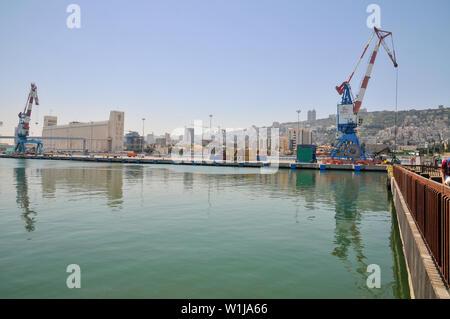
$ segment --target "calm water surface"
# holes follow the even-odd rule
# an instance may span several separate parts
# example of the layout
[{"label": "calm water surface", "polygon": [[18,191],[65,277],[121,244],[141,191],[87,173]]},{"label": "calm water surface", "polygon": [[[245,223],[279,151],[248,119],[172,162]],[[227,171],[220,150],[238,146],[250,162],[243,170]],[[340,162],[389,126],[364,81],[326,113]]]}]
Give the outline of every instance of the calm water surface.
[{"label": "calm water surface", "polygon": [[[273,175],[260,175],[259,169],[154,165],[110,164],[39,160],[0,159],[0,298],[88,298],[93,297],[124,298],[409,298],[409,291],[401,244],[392,214],[392,206],[385,186],[386,175],[381,173],[302,170],[283,170]],[[68,289],[66,285],[66,266],[77,263],[81,268],[82,289]],[[381,289],[368,289],[366,285],[368,264],[378,264],[381,268]]]}]

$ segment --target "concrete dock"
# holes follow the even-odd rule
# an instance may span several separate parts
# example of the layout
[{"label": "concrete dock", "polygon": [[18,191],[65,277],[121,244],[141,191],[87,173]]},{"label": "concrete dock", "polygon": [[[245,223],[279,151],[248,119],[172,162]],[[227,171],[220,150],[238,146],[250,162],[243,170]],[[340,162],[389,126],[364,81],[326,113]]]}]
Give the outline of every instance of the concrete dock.
[{"label": "concrete dock", "polygon": [[[242,162],[234,161],[208,160],[196,161],[198,160],[174,160],[168,157],[159,157],[147,156],[143,157],[111,156],[68,155],[10,155],[0,154],[0,158],[10,158],[52,160],[67,160],[93,162],[131,163],[136,164],[162,164],[185,165],[213,166],[236,167],[276,167],[275,163],[260,161],[254,161]],[[365,165],[343,164],[300,163],[292,161],[280,160],[277,167],[284,169],[306,169],[329,170],[371,171],[386,172],[386,165]]]}]

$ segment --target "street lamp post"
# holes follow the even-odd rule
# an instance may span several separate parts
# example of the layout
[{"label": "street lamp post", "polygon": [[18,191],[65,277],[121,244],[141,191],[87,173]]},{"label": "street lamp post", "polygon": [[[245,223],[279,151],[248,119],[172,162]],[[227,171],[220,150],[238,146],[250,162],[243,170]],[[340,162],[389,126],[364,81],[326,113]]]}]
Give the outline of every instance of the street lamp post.
[{"label": "street lamp post", "polygon": [[209,125],[210,124],[209,128],[210,130],[209,132],[210,136],[211,141],[213,136],[212,129],[212,119],[213,115],[211,114],[209,115],[210,121]]},{"label": "street lamp post", "polygon": [[93,121],[90,121],[90,127],[91,129],[90,132],[91,130],[90,134],[91,132],[90,137],[90,150],[92,153],[94,149],[93,146]]},{"label": "street lamp post", "polygon": [[145,136],[145,132],[144,128],[145,118],[142,118],[143,124],[143,134],[142,138],[143,137],[141,145],[141,151],[143,154],[144,150],[144,146]]},{"label": "street lamp post", "polygon": [[299,142],[299,138],[300,130],[299,132],[300,120],[300,114],[301,110],[299,109],[297,110],[296,111],[298,115],[298,123],[296,137],[296,147],[297,149],[297,145],[299,144],[298,140]]}]

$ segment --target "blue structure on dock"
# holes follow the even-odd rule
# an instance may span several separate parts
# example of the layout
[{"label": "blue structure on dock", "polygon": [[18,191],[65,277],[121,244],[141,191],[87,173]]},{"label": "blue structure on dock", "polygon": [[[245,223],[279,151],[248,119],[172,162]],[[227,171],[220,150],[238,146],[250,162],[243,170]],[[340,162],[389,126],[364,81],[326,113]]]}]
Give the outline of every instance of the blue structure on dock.
[{"label": "blue structure on dock", "polygon": [[346,160],[361,159],[367,159],[364,148],[362,148],[356,135],[357,131],[356,129],[358,124],[361,124],[361,121],[357,119],[357,115],[353,113],[353,100],[349,83],[344,83],[344,87],[341,102],[337,107],[337,123],[338,131],[342,133],[336,145],[330,153],[332,159],[342,159]]}]

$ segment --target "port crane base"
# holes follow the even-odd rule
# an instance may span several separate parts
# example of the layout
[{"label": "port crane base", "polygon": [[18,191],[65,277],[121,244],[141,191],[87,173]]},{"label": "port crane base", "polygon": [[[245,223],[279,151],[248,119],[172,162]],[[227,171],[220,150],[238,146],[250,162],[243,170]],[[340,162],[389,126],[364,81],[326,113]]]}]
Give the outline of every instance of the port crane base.
[{"label": "port crane base", "polygon": [[44,150],[43,143],[40,141],[28,139],[24,138],[26,139],[19,139],[17,143],[15,148],[15,152],[20,153],[26,153],[26,148],[25,144],[27,143],[31,143],[36,144],[36,146],[35,153],[39,155],[44,153]]},{"label": "port crane base", "polygon": [[349,161],[366,160],[367,158],[365,151],[360,144],[357,135],[357,127],[360,122],[356,114],[353,113],[354,105],[354,100],[349,83],[343,83],[343,91],[341,103],[337,107],[337,115],[338,131],[342,133],[335,146],[330,152],[330,156],[333,160],[336,159]]},{"label": "port crane base", "polygon": [[364,149],[361,146],[357,137],[356,133],[350,133],[348,134],[344,133],[339,139],[337,145],[331,152],[331,158],[334,159],[347,160],[354,161],[363,159],[364,160],[368,159]]}]

